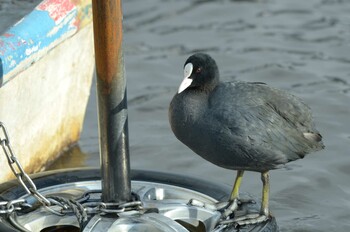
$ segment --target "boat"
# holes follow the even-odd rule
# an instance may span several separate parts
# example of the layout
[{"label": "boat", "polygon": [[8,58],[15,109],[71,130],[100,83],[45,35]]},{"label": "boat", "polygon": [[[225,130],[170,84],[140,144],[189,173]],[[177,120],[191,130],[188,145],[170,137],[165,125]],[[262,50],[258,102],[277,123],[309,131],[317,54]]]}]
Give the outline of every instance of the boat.
[{"label": "boat", "polygon": [[[11,130],[11,134],[17,139],[12,142],[14,150],[21,162],[25,171],[31,173],[43,170],[47,165],[58,157],[60,153],[74,144],[78,141],[82,128],[85,111],[90,91],[94,69],[94,56],[91,2],[86,0],[71,1],[67,0],[44,0],[27,15],[3,33],[0,37],[0,118]],[[0,163],[3,168],[0,174],[0,182],[14,178],[10,168],[8,168],[6,157],[0,155]]]}]

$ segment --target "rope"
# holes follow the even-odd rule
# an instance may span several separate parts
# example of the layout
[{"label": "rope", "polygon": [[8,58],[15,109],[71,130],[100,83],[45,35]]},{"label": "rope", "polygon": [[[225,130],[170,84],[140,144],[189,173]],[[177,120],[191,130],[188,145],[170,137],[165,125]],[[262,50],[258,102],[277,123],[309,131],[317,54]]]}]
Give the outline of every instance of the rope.
[{"label": "rope", "polygon": [[67,199],[62,197],[54,196],[52,196],[48,197],[56,201],[57,201],[66,205],[71,209],[78,220],[81,229],[83,229],[85,227],[88,220],[88,216],[83,206],[79,203],[78,202],[71,199]]}]

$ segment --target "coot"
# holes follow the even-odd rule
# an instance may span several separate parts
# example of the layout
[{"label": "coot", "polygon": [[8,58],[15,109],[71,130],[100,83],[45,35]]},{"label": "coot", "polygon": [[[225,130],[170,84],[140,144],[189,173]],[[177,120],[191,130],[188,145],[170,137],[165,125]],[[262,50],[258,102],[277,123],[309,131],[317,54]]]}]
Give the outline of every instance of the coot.
[{"label": "coot", "polygon": [[170,104],[169,111],[169,119],[172,130],[178,139],[196,153],[208,161],[224,168],[237,170],[237,175],[231,195],[230,200],[234,206],[231,212],[236,210],[239,197],[239,189],[244,171],[253,171],[260,172],[263,184],[262,201],[260,214],[255,216],[249,215],[235,221],[241,225],[258,223],[269,219],[269,170],[280,168],[287,163],[302,158],[308,153],[323,149],[322,137],[314,125],[310,108],[298,98],[286,92],[270,87],[264,83],[258,82],[249,82],[237,81],[224,83],[219,81],[219,71],[215,61],[208,54],[198,53],[188,58],[184,66],[184,78]]}]

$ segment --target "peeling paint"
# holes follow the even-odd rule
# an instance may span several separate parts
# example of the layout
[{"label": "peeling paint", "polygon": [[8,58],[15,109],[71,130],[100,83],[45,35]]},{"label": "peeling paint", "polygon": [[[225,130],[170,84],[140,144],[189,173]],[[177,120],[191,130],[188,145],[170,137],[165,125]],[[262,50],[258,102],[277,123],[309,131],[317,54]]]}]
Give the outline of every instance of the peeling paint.
[{"label": "peeling paint", "polygon": [[[32,64],[28,64],[28,68],[23,70],[0,90],[1,120],[5,122],[7,127],[11,129],[11,137],[15,138],[13,145],[24,168],[28,172],[38,171],[49,162],[57,157],[58,152],[78,140],[82,126],[94,69],[93,42],[93,32],[92,24],[89,24],[69,39],[65,39],[56,47],[49,52],[45,51],[45,55]],[[8,175],[13,175],[7,165],[6,157],[0,155],[0,163],[5,169],[0,172],[0,182]],[[16,61],[14,53],[7,53],[6,56],[0,56],[0,76],[2,71],[2,65],[5,59],[9,59],[8,65]],[[40,44],[38,51],[34,52],[18,66],[24,66],[23,62],[30,62],[37,57],[38,52],[43,52],[42,44]],[[24,46],[30,48],[37,46],[37,42],[33,36],[34,44]],[[81,63],[78,68],[73,65]],[[20,55],[28,57],[24,52]]]},{"label": "peeling paint", "polygon": [[14,67],[16,65],[16,61],[14,60],[13,59],[10,63],[10,67]]},{"label": "peeling paint", "polygon": [[9,55],[9,57],[8,55],[6,59],[9,61],[12,61],[13,57],[14,56]]},{"label": "peeling paint", "polygon": [[49,0],[45,1],[36,8],[39,10],[46,11],[48,12],[50,17],[58,24],[65,18],[68,13],[72,11],[75,7],[75,5],[68,0]]},{"label": "peeling paint", "polygon": [[[18,22],[5,33],[0,36],[0,55],[3,57],[2,62],[2,72],[0,76],[0,87],[5,84],[17,74],[39,59],[59,43],[73,35],[82,27],[82,22],[85,25],[92,20],[91,7],[91,2],[87,0],[45,0],[34,9],[33,11]],[[84,17],[84,22],[80,19]]]},{"label": "peeling paint", "polygon": [[62,22],[56,25],[58,26],[55,26],[48,32],[46,36],[48,37],[52,37],[56,34],[59,33],[62,28],[68,25],[68,27],[76,31],[77,27],[70,27],[69,23],[75,21],[76,13],[77,12],[71,12],[61,21]]},{"label": "peeling paint", "polygon": [[7,38],[15,36],[13,34],[9,33],[4,33],[3,37],[4,36],[7,37]]},{"label": "peeling paint", "polygon": [[32,48],[28,48],[25,50],[25,54],[28,56],[37,51],[38,51],[41,43],[40,41],[39,44],[36,46],[30,47]]}]

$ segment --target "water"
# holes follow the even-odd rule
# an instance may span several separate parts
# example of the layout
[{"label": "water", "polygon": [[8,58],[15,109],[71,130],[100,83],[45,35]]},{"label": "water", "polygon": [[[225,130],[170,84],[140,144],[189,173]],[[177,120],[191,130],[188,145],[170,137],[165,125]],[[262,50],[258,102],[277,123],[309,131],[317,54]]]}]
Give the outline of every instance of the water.
[{"label": "water", "polygon": [[[130,0],[123,3],[124,15],[124,34],[125,62],[127,73],[131,164],[131,168],[177,173],[232,185],[235,173],[215,166],[202,159],[176,140],[170,129],[167,117],[168,105],[182,79],[183,64],[189,55],[197,51],[207,52],[215,58],[219,66],[222,81],[239,80],[265,82],[272,86],[287,90],[302,98],[312,108],[317,126],[323,136],[326,149],[308,156],[304,159],[289,164],[286,169],[271,171],[271,188],[270,203],[271,209],[278,222],[281,231],[350,231],[350,156],[350,125],[349,121],[350,109],[350,0],[299,0],[219,1],[152,0],[144,1]],[[99,165],[96,105],[96,93],[93,87],[89,102],[83,131],[79,146],[65,154],[50,169]],[[260,199],[261,186],[259,173],[246,173],[242,186],[242,191],[250,192]]]},{"label": "water", "polygon": [[40,0],[24,0],[26,1],[20,0],[0,0],[0,35],[4,32],[11,26],[18,21],[32,10],[35,6],[41,2]]}]

